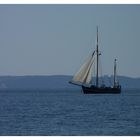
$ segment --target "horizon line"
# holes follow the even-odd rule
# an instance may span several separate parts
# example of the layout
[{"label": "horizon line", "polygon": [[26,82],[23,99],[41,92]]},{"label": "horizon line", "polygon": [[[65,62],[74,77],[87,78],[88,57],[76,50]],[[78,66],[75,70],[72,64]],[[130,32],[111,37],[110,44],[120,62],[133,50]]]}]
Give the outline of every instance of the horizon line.
[{"label": "horizon line", "polygon": [[[60,74],[56,74],[52,75],[54,74],[48,75],[43,74],[45,75],[38,75],[40,74],[34,75],[30,75],[26,74],[28,75],[0,75],[0,77],[30,77],[37,76],[44,77],[49,76],[47,77],[52,76],[74,76],[72,75],[67,74],[69,75],[67,75],[63,74],[65,75]],[[139,76],[135,77],[137,76],[132,76],[120,75],[116,76],[119,77],[123,77],[136,78],[140,78]],[[111,77],[114,75],[108,75],[106,74],[102,76],[98,76],[101,77],[105,77],[106,76]]]}]

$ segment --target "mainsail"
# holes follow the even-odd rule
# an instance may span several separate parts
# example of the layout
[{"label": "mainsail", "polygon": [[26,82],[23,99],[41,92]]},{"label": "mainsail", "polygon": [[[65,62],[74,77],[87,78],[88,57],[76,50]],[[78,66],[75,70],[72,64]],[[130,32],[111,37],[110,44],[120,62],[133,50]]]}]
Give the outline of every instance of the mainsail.
[{"label": "mainsail", "polygon": [[75,74],[71,82],[71,83],[80,85],[84,84],[87,85],[91,84],[92,80],[93,65],[93,63],[95,59],[94,55],[95,51],[93,53],[86,61],[81,67],[79,71]]}]

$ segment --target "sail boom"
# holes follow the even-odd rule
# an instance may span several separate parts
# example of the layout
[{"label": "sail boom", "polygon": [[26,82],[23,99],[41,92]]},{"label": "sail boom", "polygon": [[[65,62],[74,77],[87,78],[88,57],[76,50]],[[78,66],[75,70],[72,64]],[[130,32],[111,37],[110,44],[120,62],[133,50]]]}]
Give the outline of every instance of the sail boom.
[{"label": "sail boom", "polygon": [[79,82],[71,81],[69,81],[69,83],[74,85],[81,86],[90,87],[91,85],[92,84],[87,84]]},{"label": "sail boom", "polygon": [[73,81],[69,81],[70,84],[81,86],[84,85],[82,83]]}]

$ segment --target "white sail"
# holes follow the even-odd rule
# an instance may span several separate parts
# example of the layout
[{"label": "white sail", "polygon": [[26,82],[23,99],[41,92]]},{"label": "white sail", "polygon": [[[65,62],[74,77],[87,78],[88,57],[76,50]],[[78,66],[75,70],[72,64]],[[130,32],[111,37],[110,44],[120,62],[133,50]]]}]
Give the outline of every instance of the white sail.
[{"label": "white sail", "polygon": [[71,82],[76,84],[80,84],[78,85],[82,84],[86,84],[87,85],[91,83],[92,79],[93,64],[94,60],[94,54],[93,52],[92,56],[89,57],[86,62],[82,65],[80,69],[74,76]]}]

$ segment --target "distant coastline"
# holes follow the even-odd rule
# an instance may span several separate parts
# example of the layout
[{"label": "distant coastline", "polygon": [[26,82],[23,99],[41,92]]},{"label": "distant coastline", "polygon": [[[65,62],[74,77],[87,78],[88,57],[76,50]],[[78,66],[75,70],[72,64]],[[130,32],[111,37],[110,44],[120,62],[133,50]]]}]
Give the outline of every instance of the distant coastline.
[{"label": "distant coastline", "polygon": [[[61,75],[43,76],[33,75],[35,76],[31,76],[27,75],[29,76],[0,76],[0,92],[7,91],[7,92],[12,91],[33,91],[39,91],[43,92],[48,91],[58,91],[56,92],[63,91],[75,91],[80,90],[80,87],[78,86],[72,85],[67,82],[70,81],[72,77],[72,76]],[[123,90],[140,90],[140,78],[134,78],[123,76],[118,76],[118,78],[122,87]],[[113,81],[113,76],[104,76],[103,79],[108,82],[106,84],[108,85],[112,83]]]}]

